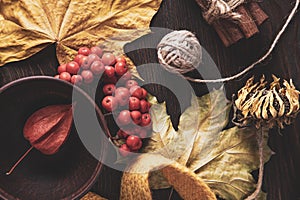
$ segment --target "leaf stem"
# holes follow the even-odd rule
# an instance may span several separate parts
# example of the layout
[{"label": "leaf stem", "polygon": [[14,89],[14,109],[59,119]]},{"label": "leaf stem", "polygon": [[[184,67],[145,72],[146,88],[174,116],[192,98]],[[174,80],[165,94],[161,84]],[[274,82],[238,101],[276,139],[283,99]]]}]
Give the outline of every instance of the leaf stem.
[{"label": "leaf stem", "polygon": [[259,150],[259,171],[258,180],[255,191],[249,196],[244,200],[251,200],[256,199],[261,190],[263,179],[264,168],[264,164],[263,143],[264,139],[263,134],[263,127],[261,127],[259,133],[257,135],[257,142]]},{"label": "leaf stem", "polygon": [[30,152],[34,147],[32,145],[19,159],[13,166],[6,174],[6,175],[10,175],[18,165]]}]

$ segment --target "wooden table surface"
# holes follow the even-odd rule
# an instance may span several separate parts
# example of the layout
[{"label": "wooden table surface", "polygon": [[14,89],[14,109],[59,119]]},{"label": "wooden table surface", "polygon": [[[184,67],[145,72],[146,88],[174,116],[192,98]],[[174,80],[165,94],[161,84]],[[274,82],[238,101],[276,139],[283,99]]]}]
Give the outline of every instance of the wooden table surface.
[{"label": "wooden table surface", "polygon": [[[236,44],[228,48],[224,47],[212,27],[205,23],[200,13],[200,9],[193,0],[164,0],[161,5],[160,9],[151,22],[151,26],[156,27],[162,27],[177,30],[182,29],[186,29],[195,33],[201,44],[212,57],[219,69],[223,77],[232,75],[238,72],[263,54],[282,25],[294,4],[294,0],[264,0],[261,5],[265,12],[269,15],[269,19],[260,28],[260,33],[247,40],[244,39]],[[300,199],[300,192],[299,188],[300,182],[300,119],[298,115],[295,123],[285,128],[278,133],[278,129],[272,129],[270,132],[269,145],[276,154],[272,156],[269,162],[265,165],[265,169],[263,185],[263,190],[268,193],[268,199],[273,200],[289,200]],[[298,12],[270,58],[264,64],[259,66],[240,79],[225,84],[227,97],[230,99],[232,95],[241,87],[250,76],[255,75],[260,76],[264,73],[269,80],[272,73],[286,79],[293,78],[296,88],[300,89],[300,16]],[[42,51],[28,59],[18,62],[8,64],[0,68],[0,86],[21,77],[36,75],[48,75],[53,76],[56,72],[58,64],[55,53],[55,45],[51,45]],[[98,181],[91,190],[109,199],[118,199],[120,186],[120,180],[122,173],[105,166]],[[168,111],[172,117],[172,121],[175,127],[178,125],[178,119],[180,115],[180,109],[177,101],[167,88],[157,85],[148,85],[145,87],[161,101],[166,99]],[[157,62],[156,52],[155,49],[139,49],[128,54],[137,65],[153,62]],[[160,73],[151,69],[139,68],[142,73],[142,77],[146,79],[156,80],[163,79],[168,76],[178,81],[177,88],[183,79],[163,71]],[[160,36],[151,33],[129,44],[124,49],[140,45],[148,42],[157,43]],[[170,190],[160,190],[153,193],[154,199],[168,199]],[[191,84],[197,95],[202,95],[207,92],[206,85],[202,84]],[[184,99],[183,109],[189,106],[190,98],[190,91],[183,91]],[[172,199],[179,199],[178,195],[173,191]]]}]

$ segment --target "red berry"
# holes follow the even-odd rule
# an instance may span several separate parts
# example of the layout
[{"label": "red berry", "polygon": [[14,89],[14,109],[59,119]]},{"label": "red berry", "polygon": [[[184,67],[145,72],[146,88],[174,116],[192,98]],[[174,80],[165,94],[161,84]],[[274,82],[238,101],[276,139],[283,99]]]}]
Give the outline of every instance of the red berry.
[{"label": "red berry", "polygon": [[128,110],[124,110],[120,112],[117,118],[117,122],[118,126],[122,127],[123,126],[129,125],[130,124],[132,120],[131,119],[130,111]]},{"label": "red berry", "polygon": [[142,143],[141,139],[137,136],[133,135],[131,135],[126,139],[126,143],[129,148],[134,151],[138,150],[142,147]]},{"label": "red berry", "polygon": [[82,63],[80,66],[81,68],[85,70],[89,69],[92,62],[90,61],[89,60],[87,56],[83,58]]},{"label": "red berry", "polygon": [[104,95],[112,95],[115,91],[116,88],[114,84],[107,84],[103,87],[103,91]]},{"label": "red berry", "polygon": [[137,81],[133,80],[128,80],[125,85],[129,90],[132,86],[138,86],[138,85]]},{"label": "red berry", "polygon": [[115,65],[115,71],[118,76],[121,76],[125,74],[128,70],[128,69],[127,65],[123,62],[117,62]]},{"label": "red berry", "polygon": [[71,82],[72,84],[81,85],[82,83],[83,78],[82,77],[81,75],[73,75],[71,78]]},{"label": "red berry", "polygon": [[118,106],[117,99],[116,101],[115,97],[111,96],[107,96],[102,100],[102,104],[103,108],[109,112],[111,112],[115,110]]},{"label": "red berry", "polygon": [[135,110],[139,110],[140,108],[140,100],[138,98],[134,97],[130,97],[129,100],[129,110],[132,110],[130,111]]},{"label": "red berry", "polygon": [[141,119],[142,115],[141,112],[137,111],[132,111],[131,113],[131,117],[134,123],[136,124],[140,124],[142,119],[142,117]]},{"label": "red berry", "polygon": [[93,62],[98,60],[99,62],[100,60],[100,58],[95,54],[92,54],[88,55],[86,59],[85,58],[81,66],[83,69],[88,69],[92,66],[91,65]]},{"label": "red berry", "polygon": [[59,79],[59,75],[56,75],[53,77]]},{"label": "red berry", "polygon": [[115,56],[111,53],[104,53],[102,56],[102,62],[106,65],[114,65],[116,61]]},{"label": "red berry", "polygon": [[100,57],[102,56],[103,52],[103,51],[100,47],[96,46],[93,46],[92,48],[91,46],[90,53],[95,54]]},{"label": "red berry", "polygon": [[83,62],[83,59],[87,57],[81,54],[77,54],[74,59],[73,61],[77,62],[79,66],[81,66]]},{"label": "red berry", "polygon": [[117,56],[116,58],[116,62],[122,62],[126,64],[126,60],[124,56]]},{"label": "red berry", "polygon": [[148,92],[143,88],[142,89],[142,97],[140,98],[144,99],[148,98],[147,97]]},{"label": "red berry", "polygon": [[125,144],[121,145],[121,147],[119,149],[119,153],[123,156],[125,157],[129,155],[130,151],[130,148]]},{"label": "red berry", "polygon": [[88,55],[88,59],[92,61],[92,62],[97,61],[95,60],[101,61],[100,57],[96,54],[92,53]]},{"label": "red berry", "polygon": [[138,86],[133,86],[130,88],[130,92],[131,96],[137,97],[137,98],[141,99],[143,94],[142,88]]},{"label": "red berry", "polygon": [[104,74],[108,77],[111,77],[115,76],[115,68],[111,66],[105,66],[105,70]]},{"label": "red berry", "polygon": [[103,63],[101,61],[97,60],[96,60],[91,64],[90,69],[93,73],[95,75],[100,75],[105,71],[105,67]]},{"label": "red berry", "polygon": [[122,84],[123,84],[127,83],[125,82],[131,79],[132,77],[131,73],[129,72],[131,71],[127,71],[124,75],[119,78],[119,82]]},{"label": "red berry", "polygon": [[115,92],[115,96],[117,99],[120,106],[123,106],[128,105],[128,101],[129,101],[130,94],[128,89],[124,87],[120,87],[116,89]]},{"label": "red berry", "polygon": [[80,49],[79,47],[78,54],[83,54],[81,55],[88,56],[90,53],[90,49],[87,47],[81,47]]},{"label": "red berry", "polygon": [[79,70],[79,66],[77,62],[73,61],[70,62],[66,64],[66,68],[67,72],[70,72],[68,73],[75,75],[73,74],[77,74]]},{"label": "red berry", "polygon": [[148,126],[151,122],[151,117],[149,113],[145,113],[141,115],[143,116],[142,117],[140,125],[143,126]]},{"label": "red berry", "polygon": [[59,66],[57,70],[60,75],[62,72],[66,72],[67,71],[66,66],[66,64],[63,64]]},{"label": "red berry", "polygon": [[140,109],[141,113],[145,113],[149,112],[149,111],[151,104],[145,100],[143,99],[141,100],[140,101]]},{"label": "red berry", "polygon": [[81,75],[85,83],[89,84],[89,83],[93,82],[94,79],[93,74],[90,70],[83,70],[81,73]]},{"label": "red berry", "polygon": [[126,138],[130,135],[128,133],[120,129],[119,130],[117,133],[118,137],[121,138]]},{"label": "red berry", "polygon": [[70,82],[71,78],[71,77],[70,73],[66,72],[62,72],[59,76],[60,79],[65,81]]}]

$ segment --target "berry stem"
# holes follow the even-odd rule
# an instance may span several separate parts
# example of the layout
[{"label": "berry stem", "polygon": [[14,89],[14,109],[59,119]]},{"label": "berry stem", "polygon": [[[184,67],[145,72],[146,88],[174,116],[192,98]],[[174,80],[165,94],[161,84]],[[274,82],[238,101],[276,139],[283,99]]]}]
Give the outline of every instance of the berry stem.
[{"label": "berry stem", "polygon": [[13,166],[6,174],[6,175],[10,175],[18,165],[30,152],[34,147],[32,145],[19,159]]}]

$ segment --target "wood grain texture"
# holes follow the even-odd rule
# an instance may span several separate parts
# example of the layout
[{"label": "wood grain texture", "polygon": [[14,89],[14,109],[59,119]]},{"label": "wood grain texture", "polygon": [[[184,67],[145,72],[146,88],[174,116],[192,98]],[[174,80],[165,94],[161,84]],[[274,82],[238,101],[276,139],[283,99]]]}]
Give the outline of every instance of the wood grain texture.
[{"label": "wood grain texture", "polygon": [[[240,71],[263,54],[284,22],[289,12],[294,4],[293,0],[264,0],[260,5],[270,18],[259,27],[260,33],[248,39],[243,39],[236,44],[228,48],[224,47],[213,28],[205,23],[201,15],[200,10],[194,0],[164,0],[157,14],[153,19],[151,25],[155,27],[163,27],[176,30],[181,29],[186,29],[194,32],[199,39],[201,44],[212,57],[219,69],[223,77],[225,77],[235,74]],[[264,175],[263,188],[268,194],[268,200],[287,200],[300,199],[300,191],[298,188],[300,184],[300,117],[298,116],[296,123],[281,130],[279,134],[277,129],[271,129],[270,134],[269,145],[276,154],[271,159],[266,165]],[[300,89],[300,16],[298,12],[297,14],[276,48],[271,57],[262,65],[257,67],[248,74],[238,80],[230,82],[225,85],[227,97],[231,98],[232,94],[237,92],[238,89],[243,86],[246,80],[253,75],[261,76],[263,72],[270,81],[272,72],[280,77],[287,79],[292,78],[297,88]],[[0,69],[0,86],[10,81],[18,78],[37,74],[54,75],[57,65],[57,61],[55,57],[55,48],[53,44],[43,51],[26,60],[6,65]],[[181,95],[185,96],[184,103],[180,109],[177,100],[170,90],[158,85],[147,85],[146,88],[152,93],[157,96],[160,101],[166,100],[168,112],[171,114],[174,126],[177,126],[179,117],[182,110],[189,106],[190,99],[190,91],[182,91]],[[105,167],[102,174],[92,190],[109,199],[118,199],[119,195],[121,172]],[[186,82],[181,78],[176,76],[162,70],[158,72],[150,68],[141,70],[142,66],[139,69],[143,78],[158,80],[172,79],[179,83],[173,87],[178,87]],[[136,65],[153,62],[157,62],[156,52],[155,49],[142,49],[128,53]],[[142,45],[148,42],[157,43],[162,36],[158,36],[153,33],[141,38],[127,45],[126,47]],[[168,199],[171,190],[162,190],[153,192],[154,199]],[[207,86],[203,84],[191,84],[197,95],[202,95],[207,93]],[[173,190],[171,199],[179,199],[178,194]],[[191,73],[190,75],[197,77],[198,73]]]}]

